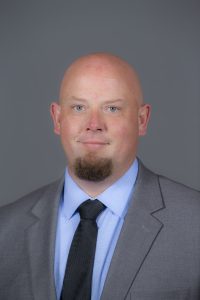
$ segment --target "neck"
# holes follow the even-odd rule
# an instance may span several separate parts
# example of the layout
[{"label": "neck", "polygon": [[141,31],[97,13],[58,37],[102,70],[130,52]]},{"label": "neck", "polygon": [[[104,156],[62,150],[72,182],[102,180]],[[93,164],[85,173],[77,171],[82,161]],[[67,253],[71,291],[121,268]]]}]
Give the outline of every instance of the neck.
[{"label": "neck", "polygon": [[92,198],[96,197],[97,196],[103,192],[110,186],[111,186],[114,181],[110,181],[106,180],[99,182],[93,182],[80,179],[76,177],[72,177],[73,179],[82,190],[86,193]]},{"label": "neck", "polygon": [[93,198],[97,196],[103,192],[108,188],[122,176],[124,175],[124,174],[128,169],[128,168],[123,171],[119,172],[113,172],[113,174],[101,181],[96,182],[92,181],[84,180],[79,178],[69,169],[68,168],[69,173],[72,178],[81,189],[91,197]]}]

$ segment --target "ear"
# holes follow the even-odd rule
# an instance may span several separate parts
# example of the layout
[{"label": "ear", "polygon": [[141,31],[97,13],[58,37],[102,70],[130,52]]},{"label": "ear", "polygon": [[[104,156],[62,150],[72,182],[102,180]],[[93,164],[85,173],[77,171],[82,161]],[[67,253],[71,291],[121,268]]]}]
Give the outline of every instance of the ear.
[{"label": "ear", "polygon": [[148,104],[144,104],[140,106],[138,116],[139,132],[139,136],[143,136],[145,135],[147,130],[148,124],[150,118],[151,106]]},{"label": "ear", "polygon": [[61,108],[59,104],[55,102],[53,102],[50,107],[50,113],[53,121],[54,127],[54,132],[59,135],[60,135],[60,120]]}]

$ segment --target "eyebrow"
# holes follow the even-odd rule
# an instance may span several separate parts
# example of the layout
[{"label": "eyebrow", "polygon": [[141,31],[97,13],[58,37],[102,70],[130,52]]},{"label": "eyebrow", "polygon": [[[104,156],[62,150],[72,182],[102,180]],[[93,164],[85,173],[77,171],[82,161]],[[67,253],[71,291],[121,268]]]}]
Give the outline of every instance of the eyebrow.
[{"label": "eyebrow", "polygon": [[[114,103],[123,102],[126,100],[124,99],[118,98],[120,99],[112,99],[104,101],[105,104]],[[74,101],[72,100],[82,102],[87,102],[87,99],[77,97],[73,96],[71,97],[70,97],[69,101]]]}]

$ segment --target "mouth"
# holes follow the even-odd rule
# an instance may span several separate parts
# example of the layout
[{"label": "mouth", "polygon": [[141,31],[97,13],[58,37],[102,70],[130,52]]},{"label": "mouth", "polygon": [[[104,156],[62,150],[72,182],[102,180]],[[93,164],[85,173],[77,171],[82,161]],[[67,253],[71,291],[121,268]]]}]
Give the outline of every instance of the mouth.
[{"label": "mouth", "polygon": [[97,149],[102,148],[108,145],[109,145],[109,143],[104,141],[98,140],[81,140],[77,142],[81,143],[84,146],[91,149]]},{"label": "mouth", "polygon": [[83,144],[94,144],[105,145],[109,143],[105,142],[96,140],[85,140],[87,141],[82,141]]}]

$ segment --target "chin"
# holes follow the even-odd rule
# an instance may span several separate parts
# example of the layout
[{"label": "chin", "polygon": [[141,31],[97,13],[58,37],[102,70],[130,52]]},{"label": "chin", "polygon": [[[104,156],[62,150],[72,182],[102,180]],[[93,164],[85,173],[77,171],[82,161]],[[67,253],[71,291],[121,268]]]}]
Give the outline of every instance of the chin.
[{"label": "chin", "polygon": [[96,182],[102,181],[108,177],[111,176],[113,169],[113,164],[111,159],[109,158],[102,158],[96,157],[96,155],[91,154],[88,156],[84,157],[80,157],[75,160],[73,167],[75,175],[80,179]]}]

